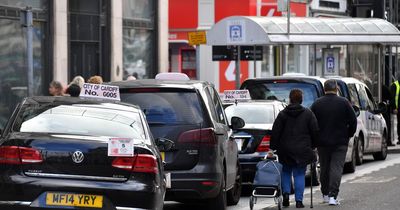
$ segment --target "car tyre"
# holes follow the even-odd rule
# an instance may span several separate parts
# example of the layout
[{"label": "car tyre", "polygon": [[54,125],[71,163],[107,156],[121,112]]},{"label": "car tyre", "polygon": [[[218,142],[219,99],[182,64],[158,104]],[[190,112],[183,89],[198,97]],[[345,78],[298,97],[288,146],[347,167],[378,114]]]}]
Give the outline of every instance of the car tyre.
[{"label": "car tyre", "polygon": [[355,148],[353,148],[352,155],[352,157],[351,162],[347,163],[345,163],[344,168],[344,172],[347,173],[354,173],[356,168],[356,153]]},{"label": "car tyre", "polygon": [[387,146],[386,133],[384,133],[384,135],[382,137],[382,144],[381,151],[376,153],[373,153],[374,160],[385,160],[387,156],[388,151]]},{"label": "car tyre", "polygon": [[226,210],[227,206],[226,193],[227,195],[225,188],[225,175],[223,175],[221,185],[220,190],[218,194],[215,198],[209,199],[207,203],[208,208],[206,209],[224,210]]},{"label": "car tyre", "polygon": [[227,192],[227,205],[230,206],[235,205],[239,202],[241,194],[242,186],[241,165],[240,167],[240,164],[238,159],[236,168],[237,170],[236,177],[234,185],[234,187]]},{"label": "car tyre", "polygon": [[361,165],[363,162],[364,146],[364,142],[362,137],[359,137],[357,141],[356,142],[355,147],[356,145],[356,163],[357,165]]}]

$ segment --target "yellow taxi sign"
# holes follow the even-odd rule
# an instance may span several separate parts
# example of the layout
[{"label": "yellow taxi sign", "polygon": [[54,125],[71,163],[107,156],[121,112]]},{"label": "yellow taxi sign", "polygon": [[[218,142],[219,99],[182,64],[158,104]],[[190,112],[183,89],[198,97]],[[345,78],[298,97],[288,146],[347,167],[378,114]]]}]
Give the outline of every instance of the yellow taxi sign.
[{"label": "yellow taxi sign", "polygon": [[188,32],[189,44],[190,45],[195,45],[206,44],[206,31],[197,31],[195,32]]}]

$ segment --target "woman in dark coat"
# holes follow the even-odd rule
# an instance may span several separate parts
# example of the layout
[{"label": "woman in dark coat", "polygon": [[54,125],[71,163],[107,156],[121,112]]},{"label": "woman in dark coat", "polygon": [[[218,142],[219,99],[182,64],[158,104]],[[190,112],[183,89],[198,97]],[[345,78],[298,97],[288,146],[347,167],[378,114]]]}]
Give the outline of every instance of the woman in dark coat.
[{"label": "woman in dark coat", "polygon": [[289,97],[290,103],[286,108],[279,113],[273,125],[270,145],[272,150],[276,150],[283,167],[282,178],[283,206],[289,206],[289,195],[291,187],[291,178],[293,173],[294,181],[296,208],[304,208],[303,202],[303,197],[305,185],[305,178],[306,166],[312,162],[315,158],[314,150],[318,135],[318,125],[317,120],[313,113],[309,109],[302,106],[303,94],[301,90],[297,89],[293,89],[290,93]]}]

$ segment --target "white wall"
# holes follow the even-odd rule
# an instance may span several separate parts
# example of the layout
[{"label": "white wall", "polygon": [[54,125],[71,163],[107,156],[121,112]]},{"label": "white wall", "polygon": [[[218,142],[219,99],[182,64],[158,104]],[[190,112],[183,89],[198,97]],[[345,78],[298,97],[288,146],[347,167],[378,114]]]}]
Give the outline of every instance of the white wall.
[{"label": "white wall", "polygon": [[122,80],[123,76],[123,7],[122,0],[112,0],[111,3],[111,81],[117,81]]},{"label": "white wall", "polygon": [[158,0],[158,10],[159,8],[158,14],[159,12],[158,21],[158,47],[156,50],[158,53],[158,59],[159,67],[158,72],[168,72],[168,41],[168,33],[169,35],[168,28],[168,0]]},{"label": "white wall", "polygon": [[64,85],[68,85],[68,32],[67,28],[68,7],[67,0],[58,0],[54,1],[54,5],[53,9],[54,15],[54,26],[53,24],[54,31],[53,48],[54,46],[53,57],[53,76],[54,74],[53,80],[60,81]]}]

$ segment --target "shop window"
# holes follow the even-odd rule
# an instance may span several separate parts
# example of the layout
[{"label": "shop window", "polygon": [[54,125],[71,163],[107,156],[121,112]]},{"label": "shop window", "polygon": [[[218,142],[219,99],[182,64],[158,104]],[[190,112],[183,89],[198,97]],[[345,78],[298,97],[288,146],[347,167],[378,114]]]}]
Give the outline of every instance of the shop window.
[{"label": "shop window", "polygon": [[123,77],[125,80],[128,76],[132,75],[139,79],[148,78],[152,78],[157,74],[156,65],[157,59],[155,47],[156,37],[156,32],[154,22],[156,15],[156,0],[123,0],[123,68]]},{"label": "shop window", "polygon": [[[1,45],[0,55],[0,129],[4,128],[5,124],[18,103],[28,95],[28,85],[26,57],[26,42],[25,31],[20,22],[19,17],[19,13],[14,13],[27,5],[36,8],[47,8],[47,1],[43,0],[31,0],[27,1],[9,0],[4,0],[0,2],[0,10],[5,12],[1,14],[0,21],[0,27],[2,32],[0,36],[0,47]],[[48,54],[46,46],[47,36],[47,10],[36,9],[33,15],[34,22],[33,23],[33,70],[34,74],[33,91],[33,95],[43,95],[47,94],[49,79],[51,73],[47,67],[46,58]]]},{"label": "shop window", "polygon": [[181,72],[186,74],[192,79],[196,79],[196,51],[193,49],[182,49],[181,52]]},{"label": "shop window", "polygon": [[33,8],[42,9],[47,9],[47,0],[1,0],[0,2],[0,6],[14,7],[17,8],[24,8],[28,6]]}]

